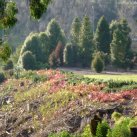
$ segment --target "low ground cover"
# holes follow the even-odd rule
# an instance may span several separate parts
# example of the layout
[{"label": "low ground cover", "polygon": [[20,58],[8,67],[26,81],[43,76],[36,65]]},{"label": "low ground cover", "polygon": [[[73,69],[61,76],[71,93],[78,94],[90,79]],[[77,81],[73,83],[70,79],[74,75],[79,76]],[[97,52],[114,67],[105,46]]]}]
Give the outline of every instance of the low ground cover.
[{"label": "low ground cover", "polygon": [[[137,90],[136,86],[137,82],[133,80],[128,81],[122,80],[114,80],[90,78],[79,75],[73,73],[56,70],[42,70],[38,71],[21,71],[17,78],[16,75],[11,78],[3,82],[0,86],[0,100],[1,98],[0,107],[0,113],[4,113],[2,121],[4,120],[4,115],[8,115],[8,119],[10,120],[10,115],[13,119],[17,117],[18,120],[23,119],[21,125],[19,121],[18,129],[16,125],[18,121],[10,121],[11,123],[6,122],[8,129],[11,128],[9,132],[10,134],[18,132],[25,126],[29,132],[31,127],[32,134],[38,136],[43,136],[44,133],[52,137],[56,136],[65,137],[71,136],[82,137],[87,133],[83,133],[83,128],[90,122],[85,122],[82,124],[82,119],[88,118],[92,119],[98,109],[102,111],[106,111],[106,114],[111,115],[109,111],[112,109],[112,112],[116,110],[112,107],[120,104],[124,104],[127,102],[132,101],[133,104],[137,97]],[[132,111],[128,111],[128,115],[135,115],[136,111],[136,107],[131,106]],[[120,106],[119,110],[127,113],[126,107],[130,105],[126,106]],[[75,135],[74,132],[78,132],[81,126],[84,125],[80,134]],[[89,129],[85,129],[89,136]],[[5,132],[5,129],[3,129],[1,133]],[[72,123],[75,121],[77,123]]]}]

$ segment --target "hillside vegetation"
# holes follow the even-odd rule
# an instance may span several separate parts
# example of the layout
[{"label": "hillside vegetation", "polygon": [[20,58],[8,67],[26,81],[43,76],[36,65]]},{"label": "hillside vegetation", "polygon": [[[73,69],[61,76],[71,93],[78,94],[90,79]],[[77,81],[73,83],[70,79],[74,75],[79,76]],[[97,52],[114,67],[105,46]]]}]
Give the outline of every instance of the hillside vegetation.
[{"label": "hillside vegetation", "polygon": [[[47,11],[39,21],[33,20],[28,14],[28,6],[26,0],[21,1],[15,0],[17,3],[17,5],[20,10],[18,15],[18,19],[19,21],[10,33],[10,37],[9,38],[12,45],[18,46],[23,43],[23,42],[25,38],[29,33],[33,31],[36,32],[45,30],[46,26],[51,19],[54,18],[58,21],[61,26],[65,31],[68,37],[71,24],[73,19],[77,16],[81,18],[86,15],[90,17],[92,23],[95,22],[95,27],[96,25],[98,20],[103,14],[110,23],[112,19],[121,18],[125,18],[127,19],[132,30],[132,35],[136,35],[136,29],[137,9],[137,5],[135,0],[117,0],[122,4],[116,5],[116,0],[69,0],[71,1],[65,0],[53,0]],[[95,11],[93,13],[93,6],[94,4],[94,9]]]}]

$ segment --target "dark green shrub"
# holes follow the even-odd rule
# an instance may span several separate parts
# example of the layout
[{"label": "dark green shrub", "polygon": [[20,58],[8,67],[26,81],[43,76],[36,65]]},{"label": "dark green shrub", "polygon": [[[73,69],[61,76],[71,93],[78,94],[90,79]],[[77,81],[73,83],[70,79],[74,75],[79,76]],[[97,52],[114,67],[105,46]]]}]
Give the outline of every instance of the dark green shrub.
[{"label": "dark green shrub", "polygon": [[22,64],[21,64],[24,69],[29,70],[34,70],[36,67],[36,61],[34,55],[31,53],[33,52],[27,51],[23,53],[22,58]]},{"label": "dark green shrub", "polygon": [[12,60],[8,60],[6,64],[4,65],[3,70],[8,70],[13,69],[13,64]]},{"label": "dark green shrub", "polygon": [[42,49],[43,51],[42,44],[40,42],[40,38],[38,34],[36,33],[31,33],[26,39],[22,47],[21,51],[20,56],[23,56],[24,53],[28,51],[32,52],[32,53],[35,57],[36,61],[40,61],[40,62],[44,60],[43,54]]},{"label": "dark green shrub", "polygon": [[101,57],[101,53],[99,52],[97,53],[96,54],[92,62],[92,66],[90,67],[94,68],[94,69],[97,73],[101,73],[103,71],[104,67],[104,62],[102,58]]},{"label": "dark green shrub", "polygon": [[5,78],[6,80],[4,73],[0,72],[0,83],[4,82]]},{"label": "dark green shrub", "polygon": [[68,43],[65,48],[64,51],[64,63],[68,66],[75,66],[77,61],[77,47],[73,45],[71,44],[73,43]]},{"label": "dark green shrub", "polygon": [[96,137],[107,137],[107,133],[110,128],[107,122],[106,121],[102,121],[102,122],[98,124],[96,133]]}]

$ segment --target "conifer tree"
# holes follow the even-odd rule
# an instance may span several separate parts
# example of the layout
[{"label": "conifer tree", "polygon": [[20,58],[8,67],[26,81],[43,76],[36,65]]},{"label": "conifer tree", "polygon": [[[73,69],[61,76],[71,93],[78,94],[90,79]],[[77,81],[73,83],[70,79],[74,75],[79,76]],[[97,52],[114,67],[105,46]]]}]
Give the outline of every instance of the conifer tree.
[{"label": "conifer tree", "polygon": [[55,19],[52,19],[49,23],[47,27],[47,34],[49,38],[50,52],[50,53],[54,50],[55,50],[56,47],[59,41],[62,42],[63,45],[65,45],[65,35],[63,31]]},{"label": "conifer tree", "polygon": [[80,36],[80,51],[81,59],[80,59],[82,63],[83,66],[85,67],[90,66],[90,62],[92,57],[92,51],[93,47],[92,44],[93,34],[91,24],[89,17],[85,16],[83,19],[81,27]]},{"label": "conifer tree", "polygon": [[94,42],[95,48],[98,52],[99,51],[106,53],[110,53],[110,48],[111,38],[110,34],[109,25],[106,20],[104,16],[102,16],[98,22],[97,27],[94,38]]},{"label": "conifer tree", "polygon": [[72,43],[74,43],[76,45],[80,44],[79,43],[79,39],[80,31],[81,23],[78,17],[74,18],[74,19],[72,23],[71,30],[70,34],[71,32],[71,39]]},{"label": "conifer tree", "polygon": [[126,68],[131,66],[132,52],[131,48],[131,44],[130,31],[131,31],[126,20],[124,19],[122,20],[121,20],[117,22],[113,22],[113,24],[111,24],[112,39],[111,48],[111,59],[114,64],[118,67],[122,68]]}]

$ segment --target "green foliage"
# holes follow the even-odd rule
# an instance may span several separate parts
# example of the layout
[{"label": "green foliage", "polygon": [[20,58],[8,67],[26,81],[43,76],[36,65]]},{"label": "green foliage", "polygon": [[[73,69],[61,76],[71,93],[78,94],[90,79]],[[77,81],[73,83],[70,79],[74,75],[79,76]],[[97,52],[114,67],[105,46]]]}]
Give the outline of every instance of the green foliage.
[{"label": "green foliage", "polygon": [[121,20],[117,22],[115,20],[115,22],[113,21],[110,26],[112,35],[112,42],[110,46],[111,50],[111,59],[114,65],[116,65],[118,67],[122,68],[126,68],[132,66],[131,62],[132,56],[131,44],[130,31],[131,31],[126,20]]},{"label": "green foliage", "polygon": [[90,127],[90,125],[87,125],[84,129],[83,134],[82,132],[81,137],[92,137]]},{"label": "green foliage", "polygon": [[13,69],[14,66],[12,60],[8,60],[5,65],[4,64],[3,70],[8,70]]},{"label": "green foliage", "polygon": [[94,41],[95,49],[98,51],[106,53],[110,53],[110,48],[111,38],[110,34],[109,25],[106,20],[104,16],[102,16],[98,22],[97,27],[94,38]]},{"label": "green foliage", "polygon": [[23,53],[22,58],[21,65],[24,69],[29,70],[34,70],[36,65],[36,61],[34,55],[31,53],[33,52],[27,51]]},{"label": "green foliage", "polygon": [[59,133],[53,133],[48,136],[49,137],[72,137],[67,131],[63,131]]},{"label": "green foliage", "polygon": [[9,28],[13,26],[14,26],[17,21],[16,15],[18,11],[16,7],[16,3],[11,1],[7,2],[4,0],[2,0],[0,3],[0,7],[1,11],[0,16],[0,27],[1,25],[3,30],[5,28]]},{"label": "green foliage", "polygon": [[[128,129],[129,120],[126,119],[119,124],[115,124],[115,125],[112,131],[112,137],[131,137],[131,134],[129,128]],[[109,136],[108,135],[108,137],[109,137]]]},{"label": "green foliage", "polygon": [[93,48],[92,43],[93,34],[91,26],[91,23],[89,17],[85,16],[83,19],[81,27],[80,36],[80,48],[81,46],[80,51],[80,60],[82,64],[84,67],[89,66],[90,66],[90,62],[92,57],[92,52]]},{"label": "green foliage", "polygon": [[70,35],[71,33],[71,39],[72,43],[78,45],[79,43],[79,39],[80,33],[81,23],[78,17],[74,18],[74,19],[72,23],[71,30]]},{"label": "green foliage", "polygon": [[103,121],[102,122],[98,124],[96,133],[96,137],[107,137],[107,133],[110,128],[107,122],[105,120]]},{"label": "green foliage", "polygon": [[102,58],[101,57],[101,53],[99,52],[95,54],[97,55],[94,56],[94,58],[92,62],[92,66],[90,67],[94,68],[94,69],[97,73],[101,73],[103,71],[104,67],[104,62]]},{"label": "green foliage", "polygon": [[16,52],[15,50],[11,55],[11,59],[13,62],[13,64],[17,64],[18,63],[18,59],[19,59],[22,46],[22,45],[21,45],[16,48]]},{"label": "green foliage", "polygon": [[33,56],[34,54],[37,62],[38,61],[39,62],[40,60],[40,62],[44,60],[43,55],[42,57],[43,54],[41,44],[38,42],[40,42],[39,37],[40,36],[36,33],[31,33],[26,39],[22,47],[21,51],[21,55],[25,54],[23,53],[27,51],[28,51],[32,52]]},{"label": "green foliage", "polygon": [[122,116],[120,113],[116,112],[115,111],[112,115],[112,118],[115,122],[119,120]]},{"label": "green foliage", "polygon": [[129,127],[137,127],[137,117],[136,117],[132,119],[129,124]]},{"label": "green foliage", "polygon": [[41,0],[30,0],[29,9],[30,7],[30,12],[31,16],[35,18],[35,19],[39,19],[42,15],[44,12],[45,9],[46,11],[44,4],[41,3]]},{"label": "green foliage", "polygon": [[68,43],[65,48],[64,51],[64,63],[68,66],[75,66],[77,61],[77,52],[78,50],[76,45],[75,47],[72,43]]},{"label": "green foliage", "polygon": [[62,45],[65,45],[65,35],[63,31],[60,27],[56,20],[54,19],[52,19],[49,23],[47,27],[47,34],[49,38],[49,45],[50,53],[54,50],[55,50],[56,47],[59,41],[60,43],[61,41]]},{"label": "green foliage", "polygon": [[0,72],[0,83],[4,82],[5,78],[6,80],[4,73]]},{"label": "green foliage", "polygon": [[49,39],[46,33],[47,32],[40,32],[39,35],[39,44],[42,49],[42,51],[41,55],[43,59],[42,60],[43,63],[48,63],[48,59],[50,54],[50,48]]},{"label": "green foliage", "polygon": [[6,62],[10,56],[11,54],[11,49],[7,43],[2,43],[4,44],[0,45],[0,57],[2,60]]},{"label": "green foliage", "polygon": [[[31,81],[36,83],[37,82],[43,82],[47,80],[47,77],[46,76],[42,76],[38,75],[35,71],[30,70],[28,71],[21,71],[18,77],[18,78],[23,79],[23,78],[33,80]],[[16,75],[13,76],[16,78]],[[14,73],[15,73],[15,72],[14,71]]]}]

